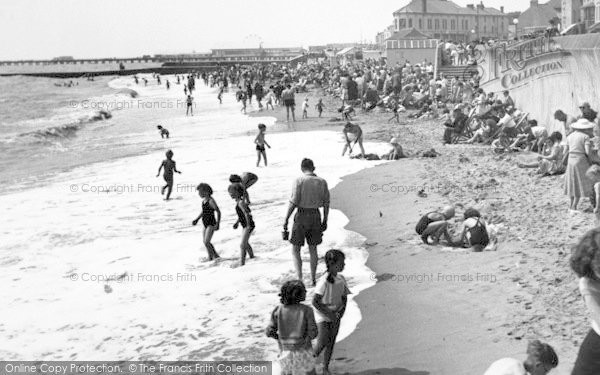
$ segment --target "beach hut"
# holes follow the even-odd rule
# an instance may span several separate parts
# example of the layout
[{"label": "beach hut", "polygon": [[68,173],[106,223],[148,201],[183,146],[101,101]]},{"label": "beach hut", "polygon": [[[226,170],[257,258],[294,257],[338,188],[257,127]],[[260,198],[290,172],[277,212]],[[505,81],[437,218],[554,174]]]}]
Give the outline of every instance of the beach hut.
[{"label": "beach hut", "polygon": [[363,58],[358,58],[361,51],[356,47],[347,47],[343,49],[336,53],[336,58],[340,64],[344,64],[349,63],[357,59],[361,59]]}]

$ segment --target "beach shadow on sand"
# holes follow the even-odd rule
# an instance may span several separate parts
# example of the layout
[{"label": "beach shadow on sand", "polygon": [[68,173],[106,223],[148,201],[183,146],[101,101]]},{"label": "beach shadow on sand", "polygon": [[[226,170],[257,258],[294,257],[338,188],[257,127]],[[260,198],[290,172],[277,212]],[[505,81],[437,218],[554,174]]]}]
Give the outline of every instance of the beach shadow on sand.
[{"label": "beach shadow on sand", "polygon": [[424,371],[413,371],[403,368],[382,368],[380,369],[372,369],[359,372],[355,372],[351,373],[347,372],[342,375],[430,375],[430,372]]}]

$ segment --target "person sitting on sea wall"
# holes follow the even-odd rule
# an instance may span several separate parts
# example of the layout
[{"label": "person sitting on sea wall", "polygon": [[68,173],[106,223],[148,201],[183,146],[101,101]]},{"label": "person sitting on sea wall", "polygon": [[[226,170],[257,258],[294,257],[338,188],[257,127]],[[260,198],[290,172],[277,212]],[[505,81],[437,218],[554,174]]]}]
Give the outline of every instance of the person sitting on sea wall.
[{"label": "person sitting on sea wall", "polygon": [[489,244],[490,240],[487,230],[487,226],[479,211],[470,207],[464,213],[464,220],[462,227],[461,234],[450,243],[451,246],[459,247],[470,248],[475,252],[481,252]]},{"label": "person sitting on sea wall", "polygon": [[553,369],[557,367],[559,362],[557,354],[551,346],[538,340],[534,340],[529,343],[527,349],[527,357],[525,361],[521,361],[513,358],[504,358],[496,361],[487,369],[484,375],[546,375]]},{"label": "person sitting on sea wall", "polygon": [[417,234],[420,235],[423,242],[429,245],[429,238],[433,238],[433,244],[438,244],[442,235],[444,235],[448,243],[452,243],[452,239],[449,234],[447,229],[448,227],[448,220],[455,216],[455,210],[453,206],[445,206],[441,212],[430,212],[422,216],[418,222],[415,229]]}]

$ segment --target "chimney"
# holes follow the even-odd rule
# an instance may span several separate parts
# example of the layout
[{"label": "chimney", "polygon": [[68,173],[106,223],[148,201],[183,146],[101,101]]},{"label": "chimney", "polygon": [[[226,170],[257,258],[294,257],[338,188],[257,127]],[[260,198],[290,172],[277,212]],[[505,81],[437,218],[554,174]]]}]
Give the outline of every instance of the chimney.
[{"label": "chimney", "polygon": [[423,13],[427,13],[427,0],[422,0],[422,3]]},{"label": "chimney", "polygon": [[504,13],[504,6],[500,6],[500,12],[503,13]]},{"label": "chimney", "polygon": [[467,4],[467,8],[474,9],[474,4]]},{"label": "chimney", "polygon": [[538,5],[538,0],[531,0],[530,2],[530,6],[533,7],[537,7]]}]

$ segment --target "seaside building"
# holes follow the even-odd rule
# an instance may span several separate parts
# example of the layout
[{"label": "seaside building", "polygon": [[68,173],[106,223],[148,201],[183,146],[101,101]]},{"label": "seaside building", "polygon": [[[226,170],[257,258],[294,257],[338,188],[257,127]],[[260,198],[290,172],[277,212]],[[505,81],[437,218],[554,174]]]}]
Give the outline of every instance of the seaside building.
[{"label": "seaside building", "polygon": [[484,6],[483,1],[478,4],[470,4],[466,7],[462,7],[449,0],[412,0],[409,4],[394,12],[394,31],[414,28],[437,39],[441,39],[465,42],[482,38],[497,39],[506,39],[508,35],[509,17],[504,12],[504,8],[497,9]]},{"label": "seaside building", "polygon": [[562,0],[561,9],[561,22],[563,30],[576,23],[579,23],[581,20],[581,7],[583,4],[583,0]]},{"label": "seaside building", "polygon": [[397,31],[385,41],[385,55],[387,59],[387,63],[390,65],[402,64],[406,61],[420,62],[426,60],[432,62],[436,59],[436,53],[439,42],[437,39],[433,39],[428,35],[414,28],[410,28]]},{"label": "seaside building", "polygon": [[594,24],[600,22],[600,0],[583,0],[583,3],[581,7],[581,22],[585,23],[586,28],[588,28]]},{"label": "seaside building", "polygon": [[551,20],[562,27],[561,9],[562,7],[561,0],[552,0],[541,5],[538,0],[530,0],[530,7],[518,17],[517,30],[518,35],[530,34],[546,30],[550,25]]}]

